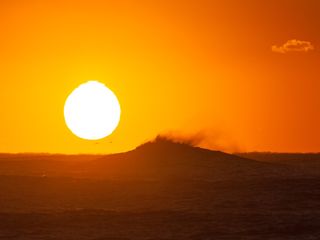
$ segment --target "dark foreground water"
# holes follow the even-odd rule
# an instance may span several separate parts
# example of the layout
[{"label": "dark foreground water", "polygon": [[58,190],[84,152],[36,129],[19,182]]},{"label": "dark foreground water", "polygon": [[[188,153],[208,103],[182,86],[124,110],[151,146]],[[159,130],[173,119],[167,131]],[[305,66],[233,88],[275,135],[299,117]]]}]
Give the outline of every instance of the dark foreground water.
[{"label": "dark foreground water", "polygon": [[174,180],[150,180],[130,181],[81,179],[56,177],[1,176],[0,181],[0,239],[21,239],[76,240],[88,239],[97,240],[111,239],[115,240],[174,239],[193,239],[197,240],[214,239],[242,239],[303,240],[320,239],[320,178],[268,178],[242,179],[210,182],[200,180],[184,181]]}]

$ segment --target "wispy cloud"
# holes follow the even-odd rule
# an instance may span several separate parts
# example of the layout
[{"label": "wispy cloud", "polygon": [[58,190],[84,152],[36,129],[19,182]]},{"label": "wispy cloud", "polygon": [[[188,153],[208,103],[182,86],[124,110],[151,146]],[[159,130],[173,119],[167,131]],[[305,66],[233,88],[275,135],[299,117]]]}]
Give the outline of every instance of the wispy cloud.
[{"label": "wispy cloud", "polygon": [[303,41],[295,39],[291,39],[293,40],[289,40],[281,46],[273,45],[271,48],[273,52],[280,53],[284,54],[290,52],[308,52],[313,50],[316,48],[308,41]]}]

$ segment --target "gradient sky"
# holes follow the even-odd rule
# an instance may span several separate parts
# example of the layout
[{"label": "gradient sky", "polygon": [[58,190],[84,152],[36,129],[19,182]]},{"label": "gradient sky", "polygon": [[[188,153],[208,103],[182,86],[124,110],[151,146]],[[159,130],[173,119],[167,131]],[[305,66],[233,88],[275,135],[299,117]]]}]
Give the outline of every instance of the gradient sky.
[{"label": "gradient sky", "polygon": [[[0,152],[20,152],[105,153],[129,150],[160,133],[170,133],[184,135],[200,134],[204,136],[203,146],[231,151],[320,152],[320,52],[320,0],[232,0],[218,1],[212,0],[110,1],[94,0],[86,1],[80,0],[29,1],[13,0],[0,2],[1,57],[0,62],[1,85],[0,92],[1,109],[0,128]],[[79,139],[68,130],[64,122],[63,107],[68,94],[76,87],[87,80],[99,80],[112,89],[118,97],[122,108],[121,122],[114,134],[102,140],[95,142]]]}]

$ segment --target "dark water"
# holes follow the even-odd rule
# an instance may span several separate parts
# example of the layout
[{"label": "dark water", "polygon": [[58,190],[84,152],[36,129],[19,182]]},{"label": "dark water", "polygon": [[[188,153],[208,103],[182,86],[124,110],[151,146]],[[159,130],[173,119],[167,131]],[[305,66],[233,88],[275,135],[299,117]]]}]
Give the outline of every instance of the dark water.
[{"label": "dark water", "polygon": [[64,178],[2,176],[0,180],[0,239],[78,239],[205,239],[320,239],[320,179],[311,178],[279,179],[259,179],[211,182],[199,181],[112,181]]},{"label": "dark water", "polygon": [[316,156],[305,156],[309,161],[304,160],[302,155],[289,156],[259,155],[256,161],[233,155],[164,142],[159,142],[154,144],[147,144],[131,152],[107,156],[14,155],[0,155],[0,239],[41,240],[153,240],[210,240],[228,239],[294,240],[320,240],[320,162]]}]

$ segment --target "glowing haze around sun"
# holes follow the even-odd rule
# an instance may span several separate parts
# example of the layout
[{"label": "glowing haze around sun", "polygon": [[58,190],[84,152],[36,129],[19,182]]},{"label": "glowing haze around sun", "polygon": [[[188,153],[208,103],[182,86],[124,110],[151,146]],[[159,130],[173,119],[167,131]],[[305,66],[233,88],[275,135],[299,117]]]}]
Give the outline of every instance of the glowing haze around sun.
[{"label": "glowing haze around sun", "polygon": [[98,140],[109,136],[118,126],[120,119],[121,111],[119,102],[115,94],[106,86],[102,83],[97,81],[89,81],[80,85],[75,89],[71,93],[66,100],[64,108],[64,115],[66,124],[73,134],[74,134],[80,138],[90,140]]}]

